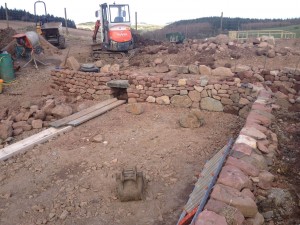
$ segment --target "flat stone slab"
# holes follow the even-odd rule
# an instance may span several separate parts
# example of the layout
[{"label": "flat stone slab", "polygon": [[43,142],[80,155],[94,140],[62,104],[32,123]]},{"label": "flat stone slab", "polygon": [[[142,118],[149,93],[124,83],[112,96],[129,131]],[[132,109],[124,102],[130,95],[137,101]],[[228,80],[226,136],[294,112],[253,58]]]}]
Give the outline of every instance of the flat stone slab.
[{"label": "flat stone slab", "polygon": [[253,127],[252,127],[247,126],[243,128],[240,133],[244,135],[249,136],[257,140],[259,140],[266,139],[266,135],[264,133]]},{"label": "flat stone slab", "polygon": [[130,86],[128,80],[112,80],[108,82],[105,84],[109,87],[116,88],[123,88],[127,89]]},{"label": "flat stone slab", "polygon": [[240,134],[237,139],[235,143],[238,144],[245,144],[249,146],[253,149],[256,149],[257,145],[256,143],[257,143],[255,139],[246,135],[242,135]]}]

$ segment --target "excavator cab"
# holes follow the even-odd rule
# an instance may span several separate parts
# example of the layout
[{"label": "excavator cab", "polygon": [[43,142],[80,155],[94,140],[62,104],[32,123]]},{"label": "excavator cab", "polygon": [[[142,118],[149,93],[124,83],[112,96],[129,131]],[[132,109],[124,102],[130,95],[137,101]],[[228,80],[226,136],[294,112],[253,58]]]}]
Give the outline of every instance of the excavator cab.
[{"label": "excavator cab", "polygon": [[[131,49],[133,49],[133,40],[130,25],[131,27],[129,5],[127,4],[113,4],[109,5],[106,3],[100,5],[100,10],[96,11],[95,15],[98,19],[95,25],[93,40],[94,44],[92,46],[94,59],[100,58],[100,55],[106,51],[113,52],[126,52]],[[96,41],[97,33],[100,33],[100,37],[98,42]]]}]

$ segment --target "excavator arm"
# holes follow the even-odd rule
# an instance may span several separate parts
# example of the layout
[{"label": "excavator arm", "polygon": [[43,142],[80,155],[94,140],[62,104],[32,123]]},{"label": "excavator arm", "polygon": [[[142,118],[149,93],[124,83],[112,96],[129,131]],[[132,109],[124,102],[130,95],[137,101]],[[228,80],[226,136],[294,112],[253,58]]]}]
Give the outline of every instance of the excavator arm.
[{"label": "excavator arm", "polygon": [[94,31],[93,36],[93,42],[95,43],[96,42],[97,34],[101,24],[100,21],[101,20],[97,20],[95,23]]}]

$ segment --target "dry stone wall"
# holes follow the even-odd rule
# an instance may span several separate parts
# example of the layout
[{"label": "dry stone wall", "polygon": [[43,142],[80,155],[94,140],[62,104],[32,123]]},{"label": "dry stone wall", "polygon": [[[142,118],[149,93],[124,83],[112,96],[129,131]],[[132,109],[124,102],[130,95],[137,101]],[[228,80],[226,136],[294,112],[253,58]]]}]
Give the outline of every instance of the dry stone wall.
[{"label": "dry stone wall", "polygon": [[115,90],[105,85],[109,81],[119,79],[128,80],[128,75],[120,73],[116,74],[108,73],[93,73],[76,71],[68,70],[53,70],[51,72],[53,83],[53,87],[65,92],[73,93],[74,95],[81,96],[86,99],[105,100],[113,97]]},{"label": "dry stone wall", "polygon": [[107,87],[106,82],[113,80],[128,80],[130,85],[127,89],[128,103],[141,102],[146,102],[155,103],[163,105],[173,105],[178,107],[195,108],[199,108],[211,111],[221,111],[234,113],[243,116],[249,110],[254,99],[256,99],[257,93],[252,84],[241,83],[240,78],[233,78],[229,81],[212,81],[206,76],[195,75],[161,74],[157,73],[153,74],[142,74],[126,72],[106,73],[94,73],[78,72],[67,70],[54,70],[51,72],[54,83],[53,86],[63,91],[79,95],[87,99],[103,100],[113,97],[117,94],[117,89]]},{"label": "dry stone wall", "polygon": [[257,203],[256,197],[259,190],[266,191],[272,189],[272,183],[275,176],[269,171],[277,151],[278,143],[277,136],[269,128],[274,117],[272,114],[272,108],[277,106],[272,104],[272,92],[264,90],[262,90],[253,105],[247,118],[244,126],[234,144],[231,153],[222,169],[208,201],[203,211],[198,215],[196,224],[251,224],[260,225],[264,224],[264,216],[259,213]]},{"label": "dry stone wall", "polygon": [[117,96],[119,93],[119,89],[107,87],[106,83],[112,80],[128,80],[130,85],[126,90],[128,101],[129,103],[140,102],[146,102],[164,105],[170,104],[181,107],[199,108],[211,111],[222,111],[240,115],[245,118],[251,106],[251,103],[257,98],[257,90],[253,89],[253,84],[258,83],[262,83],[270,88],[275,93],[277,97],[288,99],[291,104],[299,101],[300,81],[300,69],[290,68],[285,68],[282,70],[262,70],[258,71],[242,65],[238,65],[235,69],[234,76],[227,77],[227,80],[221,80],[212,75],[206,75],[178,74],[178,72],[173,71],[166,73],[136,73],[125,71],[91,73],[68,70],[54,70],[51,72],[53,80],[53,86],[58,89],[88,99],[103,100]]}]

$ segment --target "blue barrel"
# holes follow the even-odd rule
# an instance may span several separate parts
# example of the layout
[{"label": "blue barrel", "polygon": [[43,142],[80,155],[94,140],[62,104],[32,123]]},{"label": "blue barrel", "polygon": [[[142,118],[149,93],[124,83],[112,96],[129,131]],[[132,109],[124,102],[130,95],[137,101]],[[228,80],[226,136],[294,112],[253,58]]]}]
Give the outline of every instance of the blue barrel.
[{"label": "blue barrel", "polygon": [[7,54],[4,53],[0,54],[0,79],[1,79],[6,83],[13,82],[11,81],[15,80],[15,76],[13,64],[13,61],[10,54],[6,53]]}]

